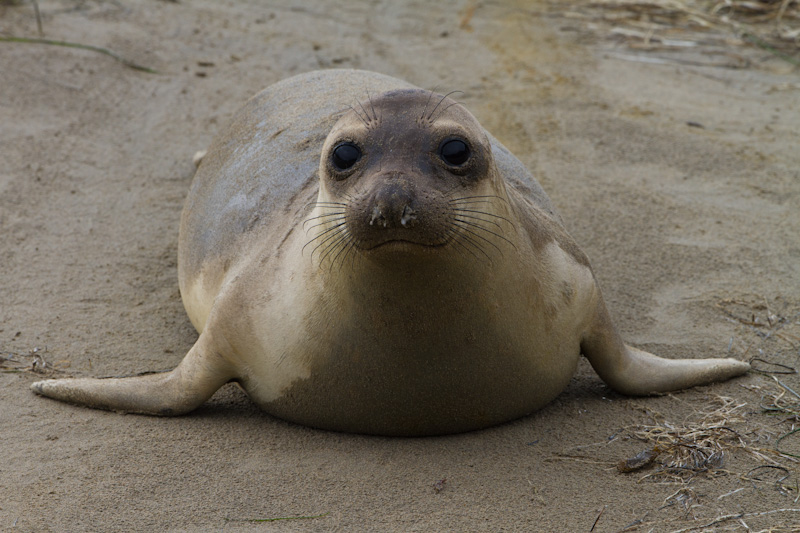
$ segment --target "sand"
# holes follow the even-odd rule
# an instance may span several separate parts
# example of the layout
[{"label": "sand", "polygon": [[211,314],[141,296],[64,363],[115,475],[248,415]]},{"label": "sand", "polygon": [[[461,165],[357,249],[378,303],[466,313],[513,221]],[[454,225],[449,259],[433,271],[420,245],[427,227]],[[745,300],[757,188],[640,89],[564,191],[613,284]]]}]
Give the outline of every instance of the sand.
[{"label": "sand", "polygon": [[[44,376],[107,376],[173,368],[197,338],[181,305],[176,272],[177,222],[194,169],[191,161],[244,101],[262,87],[295,73],[330,67],[373,69],[438,91],[461,90],[460,100],[534,172],[564,217],[569,230],[590,257],[614,320],[628,342],[666,357],[755,357],[796,368],[800,344],[800,83],[797,68],[758,48],[733,45],[725,60],[697,46],[676,59],[605,38],[607,28],[567,14],[568,7],[536,2],[328,2],[324,3],[183,1],[40,1],[45,37],[105,47],[160,73],[139,72],[97,52],[37,44],[0,42],[0,530],[7,531],[620,531],[800,530],[798,463],[774,452],[778,438],[794,428],[797,400],[774,380],[800,392],[798,376],[754,373],[732,381],[655,398],[628,398],[609,391],[584,360],[568,389],[546,408],[523,419],[486,430],[448,437],[403,439],[330,433],[289,424],[258,411],[235,385],[227,385],[197,411],[177,419],[124,415],[71,406],[35,396],[27,386]],[[724,458],[676,476],[665,453],[647,470],[619,473],[616,463],[654,445],[641,439],[643,426],[671,427],[690,451],[701,443],[692,431],[717,421]],[[32,5],[0,6],[0,35],[37,36]],[[781,450],[800,454],[800,437],[788,436],[777,444]],[[782,389],[784,413],[763,410]]]}]

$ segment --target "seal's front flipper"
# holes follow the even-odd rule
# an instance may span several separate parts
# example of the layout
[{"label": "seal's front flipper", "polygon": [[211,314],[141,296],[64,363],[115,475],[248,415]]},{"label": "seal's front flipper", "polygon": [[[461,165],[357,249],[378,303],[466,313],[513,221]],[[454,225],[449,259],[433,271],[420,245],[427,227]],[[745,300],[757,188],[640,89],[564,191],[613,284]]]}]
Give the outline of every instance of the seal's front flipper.
[{"label": "seal's front flipper", "polygon": [[591,329],[581,343],[581,350],[601,378],[612,388],[621,393],[631,395],[644,395],[687,388],[698,385],[721,381],[746,373],[751,368],[748,363],[730,358],[718,359],[665,359],[624,344],[612,324],[601,297],[598,303],[597,314]]},{"label": "seal's front flipper", "polygon": [[33,383],[30,387],[34,392],[55,399],[88,407],[133,413],[167,416],[184,414],[196,408],[213,395],[217,389],[234,377],[228,362],[205,342],[206,335],[202,335],[177,367],[171,371],[123,378],[87,378],[46,380]]}]

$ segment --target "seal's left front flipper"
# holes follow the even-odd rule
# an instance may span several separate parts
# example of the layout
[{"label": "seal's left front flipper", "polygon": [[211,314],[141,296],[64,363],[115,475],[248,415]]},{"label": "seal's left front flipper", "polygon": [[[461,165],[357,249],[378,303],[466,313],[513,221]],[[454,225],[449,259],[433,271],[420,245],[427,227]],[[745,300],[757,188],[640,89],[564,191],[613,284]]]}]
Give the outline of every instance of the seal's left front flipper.
[{"label": "seal's left front flipper", "polygon": [[710,359],[665,359],[624,344],[612,324],[602,299],[600,299],[594,322],[590,330],[581,343],[581,350],[601,378],[612,388],[621,393],[631,395],[644,395],[672,391],[709,383],[723,381],[745,373],[751,368],[748,363],[730,358]]},{"label": "seal's left front flipper", "polygon": [[201,336],[179,365],[173,371],[120,378],[87,378],[46,380],[33,383],[30,388],[38,394],[62,401],[94,408],[133,413],[167,416],[184,414],[194,409],[208,399],[220,387],[234,377],[229,364],[206,343],[206,334]]}]

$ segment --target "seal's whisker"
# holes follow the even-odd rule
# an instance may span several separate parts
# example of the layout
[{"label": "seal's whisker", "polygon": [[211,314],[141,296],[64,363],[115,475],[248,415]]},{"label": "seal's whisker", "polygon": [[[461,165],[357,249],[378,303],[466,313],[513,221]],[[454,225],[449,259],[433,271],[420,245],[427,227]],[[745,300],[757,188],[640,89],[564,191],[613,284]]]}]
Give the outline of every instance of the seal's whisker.
[{"label": "seal's whisker", "polygon": [[[306,245],[310,243],[324,235],[328,234],[329,232],[334,231],[338,228],[342,226],[346,223],[346,218],[342,218],[343,221],[337,223],[329,228],[328,228],[321,232],[310,240]],[[313,226],[316,227],[332,222],[330,221],[326,222],[319,224]],[[309,230],[313,228],[309,228]],[[332,221],[335,222],[337,221]]]},{"label": "seal's whisker", "polygon": [[491,195],[475,195],[456,197],[458,198],[454,198],[451,200],[463,200],[467,199],[486,198],[502,198],[502,197],[498,195],[493,194]]},{"label": "seal's whisker", "polygon": [[362,196],[363,192],[357,184],[352,193],[348,193],[345,191],[340,191],[339,194],[344,197],[347,201],[347,203],[341,205],[351,205],[356,202],[356,198]]},{"label": "seal's whisker", "polygon": [[421,115],[419,118],[421,120],[425,118],[428,106],[430,103],[434,94],[436,89],[434,87],[434,89],[430,91]]},{"label": "seal's whisker", "polygon": [[[304,245],[303,250],[310,244],[316,240],[332,232],[337,231],[339,227],[343,226],[346,223],[342,222],[332,227],[327,229],[311,239]],[[322,242],[325,243],[324,239]]]},{"label": "seal's whisker", "polygon": [[338,250],[331,261],[330,269],[332,269],[336,259],[352,240],[346,230],[337,233],[338,239],[331,243],[320,256],[320,266],[322,266],[327,258],[335,251]]},{"label": "seal's whisker", "polygon": [[354,244],[352,239],[348,231],[346,230],[343,231],[342,241],[345,241],[341,248],[331,260],[330,269],[332,270],[336,263],[337,258],[341,255],[344,250],[345,253],[342,257],[341,265],[343,266],[344,262],[352,249],[354,249]]},{"label": "seal's whisker", "polygon": [[346,216],[346,209],[341,207],[328,207],[318,212],[322,214],[309,213],[309,215],[315,215],[313,216],[309,216],[304,219],[304,224],[315,220],[329,218],[335,216]]},{"label": "seal's whisker", "polygon": [[[460,227],[466,231],[470,231],[464,226],[466,225],[470,226],[490,234],[506,242],[512,246],[516,250],[517,248],[515,244],[508,239],[501,235],[478,224],[461,219],[455,218],[454,220],[459,223]],[[500,250],[492,241],[481,236],[476,234],[479,237],[485,240],[491,244],[496,248]]]},{"label": "seal's whisker", "polygon": [[[435,123],[438,119],[442,117],[447,110],[448,109],[453,106],[458,105],[461,103],[459,102],[453,102],[442,109],[439,113],[436,118],[431,121],[431,123]],[[456,92],[462,92],[460,91],[453,91]]]},{"label": "seal's whisker", "polygon": [[488,242],[499,252],[502,254],[501,250],[487,239],[483,237],[471,230],[461,227],[462,231],[459,236],[459,238],[464,240],[487,257],[487,259],[491,259],[484,245],[481,241]]},{"label": "seal's whisker", "polygon": [[[469,209],[465,209],[458,207],[453,208],[453,213],[458,216],[491,224],[497,227],[499,230],[504,231],[504,227],[500,225],[499,221],[502,221],[508,224],[516,235],[518,232],[518,228],[511,220],[503,216],[481,210]],[[493,217],[496,220],[490,220],[482,217]],[[464,213],[471,213],[478,216],[471,216]]]},{"label": "seal's whisker", "polygon": [[[332,223],[336,223],[336,225],[330,229],[334,229],[339,226],[342,225],[343,221],[346,221],[346,217],[340,217],[342,218],[321,222],[305,230],[306,234],[315,228],[326,225]],[[324,235],[328,230],[321,232],[320,235]]]},{"label": "seal's whisker", "polygon": [[[332,236],[324,242],[319,245],[314,251],[319,248],[323,247],[322,251],[318,254],[318,258],[320,269],[323,264],[326,257],[330,254],[332,250],[336,249],[345,239],[341,232],[337,232]],[[313,257],[313,251],[312,253],[312,259]]]},{"label": "seal's whisker", "polygon": [[305,248],[310,244],[316,240],[330,233],[333,235],[328,235],[327,237],[317,244],[317,246],[312,250],[311,254],[312,260],[314,252],[322,246],[332,238],[336,237],[341,231],[339,228],[345,225],[345,221],[322,232],[318,235],[310,240],[305,244],[301,250],[301,253],[304,253]]},{"label": "seal's whisker", "polygon": [[380,122],[379,116],[378,115],[376,111],[370,95],[368,91],[367,90],[368,101],[372,110],[374,119],[375,121]]},{"label": "seal's whisker", "polygon": [[[344,216],[346,211],[337,211],[335,212],[329,213],[321,215],[315,217],[311,217],[303,221],[303,226],[304,228],[310,221],[326,218],[337,216]],[[320,223],[322,224],[331,223],[331,219],[327,221]],[[316,227],[321,224],[316,225],[311,228]]]},{"label": "seal's whisker", "polygon": [[[304,221],[303,226],[306,231],[307,232],[317,227],[346,220],[346,216],[343,211],[338,213],[332,213],[327,215],[323,215],[316,217],[311,218]],[[305,228],[306,224],[314,220],[323,218],[328,218],[328,220],[324,220],[308,228]],[[329,218],[337,216],[340,218]]]},{"label": "seal's whisker", "polygon": [[[330,248],[333,245],[338,241],[337,239],[341,238],[340,233],[336,233],[327,239],[318,244],[312,251],[310,256],[312,263],[314,255],[317,251],[321,249],[321,251],[317,254],[320,262],[322,258]],[[332,239],[335,241],[329,245],[328,243]]]},{"label": "seal's whisker", "polygon": [[469,233],[475,237],[480,239],[488,243],[497,250],[502,253],[502,251],[495,243],[470,228],[473,227],[482,230],[505,240],[508,242],[507,239],[476,224],[461,220],[457,219],[454,219],[454,225],[455,225],[461,228],[461,230]]},{"label": "seal's whisker", "polygon": [[309,207],[313,208],[314,207],[345,207],[349,204],[345,203],[331,202],[322,202],[314,201],[309,204]]},{"label": "seal's whisker", "polygon": [[450,199],[459,191],[463,191],[463,186],[459,184],[457,184],[442,192],[442,194],[446,197]]},{"label": "seal's whisker", "polygon": [[500,219],[508,223],[509,225],[514,226],[513,222],[507,218],[503,216],[488,212],[471,209],[467,209],[456,207],[453,210],[454,212],[459,214],[464,213],[470,213],[483,215]]},{"label": "seal's whisker", "polygon": [[458,90],[454,90],[444,95],[437,104],[432,110],[430,114],[428,115],[427,120],[431,122],[433,115],[445,99],[451,95],[456,93],[460,93],[463,94],[463,91]]},{"label": "seal's whisker", "polygon": [[315,251],[321,247],[325,246],[330,241],[340,235],[343,230],[339,227],[344,226],[344,222],[323,232],[319,235],[310,240],[309,242],[304,245],[304,248],[310,244],[315,240],[321,237],[326,237],[317,243],[315,247],[312,251],[311,255],[312,259]]},{"label": "seal's whisker", "polygon": [[[474,220],[494,225],[501,231],[504,231],[501,225],[496,222],[492,220],[488,220],[483,218],[471,215],[466,214],[460,210],[455,210],[455,216],[467,219]],[[490,215],[487,213],[480,213],[485,214]],[[497,218],[503,218],[502,216]]]},{"label": "seal's whisker", "polygon": [[474,200],[491,201],[491,199],[498,199],[507,202],[506,198],[498,195],[476,195],[474,196],[469,196],[454,198],[447,200],[451,203],[456,203],[463,202],[469,200]]},{"label": "seal's whisker", "polygon": [[510,224],[513,224],[509,219],[501,215],[497,215],[497,214],[486,211],[479,210],[473,209],[467,209],[457,206],[452,209],[456,212],[471,213],[485,215],[504,220]]},{"label": "seal's whisker", "polygon": [[487,258],[491,263],[491,259],[488,253],[483,249],[483,245],[478,241],[470,236],[458,223],[454,223],[447,230],[449,234],[451,242],[456,243],[473,255],[476,259],[481,259],[471,250],[473,249],[477,250]]},{"label": "seal's whisker", "polygon": [[454,248],[456,250],[463,256],[465,251],[469,253],[475,260],[480,260],[479,256],[472,251],[469,247],[462,243],[457,231],[450,229],[444,236],[449,240],[447,241],[459,246]]},{"label": "seal's whisker", "polygon": [[418,120],[427,120],[426,117],[428,107],[434,96],[435,96],[439,86],[435,85],[429,92],[429,95],[422,112]]},{"label": "seal's whisker", "polygon": [[343,197],[348,202],[313,202],[312,206],[316,205],[322,207],[330,207],[334,206],[339,207],[346,207],[352,204],[355,200],[355,196],[361,192],[357,190],[352,193],[348,193],[344,191],[340,191],[338,194]]},{"label": "seal's whisker", "polygon": [[369,129],[369,122],[352,106],[348,106],[349,109],[353,111],[356,116],[363,122],[368,129]]},{"label": "seal's whisker", "polygon": [[[455,239],[459,241],[464,241],[468,244],[474,249],[483,254],[490,263],[492,263],[491,257],[486,251],[480,243],[462,231],[455,235]],[[464,247],[468,249],[466,244],[461,243]]]},{"label": "seal's whisker", "polygon": [[475,199],[477,200],[459,201],[450,201],[448,202],[455,206],[461,206],[485,205],[489,204],[490,205],[494,202],[490,199]]},{"label": "seal's whisker", "polygon": [[328,261],[330,265],[328,270],[332,272],[332,263],[329,259],[333,253],[336,256],[346,247],[347,241],[346,237],[340,233],[341,234],[337,234],[337,239],[327,246],[323,252],[319,254],[319,267],[323,269],[323,265]]},{"label": "seal's whisker", "polygon": [[355,243],[351,236],[348,232],[349,244],[348,242],[348,247],[345,253],[340,264],[343,268],[348,256],[350,257],[350,265],[351,271],[355,269],[355,264],[356,258],[360,257],[358,253],[353,253],[356,249]]},{"label": "seal's whisker", "polygon": [[367,130],[371,129],[373,119],[369,114],[367,110],[364,107],[361,101],[357,101],[358,104],[361,109],[368,119],[366,123]]},{"label": "seal's whisker", "polygon": [[352,106],[347,105],[347,106],[338,110],[333,113],[333,116],[335,116],[339,117],[345,113],[349,110],[352,110]]}]

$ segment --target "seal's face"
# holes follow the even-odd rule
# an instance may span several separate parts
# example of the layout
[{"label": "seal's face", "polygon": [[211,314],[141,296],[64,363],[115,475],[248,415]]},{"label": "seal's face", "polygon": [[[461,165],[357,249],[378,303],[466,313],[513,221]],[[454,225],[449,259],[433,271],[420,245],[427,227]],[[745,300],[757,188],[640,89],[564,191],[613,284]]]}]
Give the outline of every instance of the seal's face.
[{"label": "seal's face", "polygon": [[497,197],[497,188],[491,185],[494,167],[490,144],[481,126],[465,108],[447,97],[420,90],[402,90],[386,93],[354,108],[338,121],[326,139],[322,152],[320,167],[320,193],[317,214],[319,232],[315,237],[320,256],[355,251],[374,256],[384,256],[399,252],[407,256],[456,243],[463,249],[480,248],[480,240],[497,224],[493,216],[481,210],[489,197]]}]

